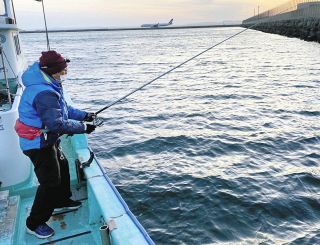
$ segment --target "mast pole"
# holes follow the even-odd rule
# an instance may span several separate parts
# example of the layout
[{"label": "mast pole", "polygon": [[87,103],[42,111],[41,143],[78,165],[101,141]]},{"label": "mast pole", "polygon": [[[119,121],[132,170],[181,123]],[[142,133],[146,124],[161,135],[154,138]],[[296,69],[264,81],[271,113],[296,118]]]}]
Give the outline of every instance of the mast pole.
[{"label": "mast pole", "polygon": [[48,32],[47,25],[45,10],[44,4],[44,0],[35,0],[42,3],[42,7],[44,20],[45,28],[46,35],[47,47],[48,51],[50,51],[50,45]]},{"label": "mast pole", "polygon": [[48,51],[50,51],[50,46],[48,33],[47,24],[44,5],[44,0],[42,0],[42,4],[43,12],[44,19],[46,32],[47,46]]}]

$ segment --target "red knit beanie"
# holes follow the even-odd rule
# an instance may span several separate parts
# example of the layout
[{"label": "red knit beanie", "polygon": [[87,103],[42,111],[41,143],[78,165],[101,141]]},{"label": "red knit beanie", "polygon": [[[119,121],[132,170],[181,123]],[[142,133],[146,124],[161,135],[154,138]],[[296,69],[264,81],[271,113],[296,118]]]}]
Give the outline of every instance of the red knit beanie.
[{"label": "red knit beanie", "polygon": [[67,67],[67,63],[71,61],[63,58],[61,54],[60,54],[55,51],[51,50],[52,51],[46,51],[42,52],[42,55],[39,60],[40,62],[40,68],[45,72],[50,75],[58,73],[62,71]]}]

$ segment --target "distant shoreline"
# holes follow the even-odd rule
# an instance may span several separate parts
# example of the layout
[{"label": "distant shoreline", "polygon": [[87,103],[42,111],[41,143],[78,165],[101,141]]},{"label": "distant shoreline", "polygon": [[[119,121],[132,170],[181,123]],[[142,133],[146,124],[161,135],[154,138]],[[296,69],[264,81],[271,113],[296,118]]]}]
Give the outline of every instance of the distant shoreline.
[{"label": "distant shoreline", "polygon": [[[95,28],[77,29],[57,30],[49,30],[47,31],[51,33],[60,32],[84,32],[103,31],[121,31],[140,30],[159,30],[178,29],[187,29],[206,28],[212,28],[231,27],[240,27],[243,25],[239,24],[235,24],[237,25],[208,25],[188,26],[183,26],[171,27],[151,28]],[[20,30],[20,33],[43,33],[46,31],[42,30],[29,30],[31,31],[24,30]]]}]

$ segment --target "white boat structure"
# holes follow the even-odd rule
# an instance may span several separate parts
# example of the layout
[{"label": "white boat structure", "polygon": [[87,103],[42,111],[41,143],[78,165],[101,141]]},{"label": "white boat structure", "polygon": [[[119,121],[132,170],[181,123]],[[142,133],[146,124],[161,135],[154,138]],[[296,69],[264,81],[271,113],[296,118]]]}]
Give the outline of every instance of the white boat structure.
[{"label": "white boat structure", "polygon": [[55,231],[55,235],[45,240],[41,240],[26,233],[25,221],[31,209],[38,183],[37,179],[34,173],[32,163],[20,150],[18,137],[14,129],[15,122],[18,118],[18,108],[24,87],[21,82],[21,76],[27,67],[21,48],[19,40],[19,31],[16,23],[13,4],[10,0],[0,0],[0,12],[0,61],[0,188],[0,245],[15,244],[19,245],[30,244],[91,244],[134,245],[155,244],[130,210],[108,177],[106,172],[90,149],[85,135],[77,135],[70,137],[61,136],[63,151],[67,157],[69,162],[73,199],[83,202],[82,207],[75,211],[63,211],[52,216],[48,223]]}]

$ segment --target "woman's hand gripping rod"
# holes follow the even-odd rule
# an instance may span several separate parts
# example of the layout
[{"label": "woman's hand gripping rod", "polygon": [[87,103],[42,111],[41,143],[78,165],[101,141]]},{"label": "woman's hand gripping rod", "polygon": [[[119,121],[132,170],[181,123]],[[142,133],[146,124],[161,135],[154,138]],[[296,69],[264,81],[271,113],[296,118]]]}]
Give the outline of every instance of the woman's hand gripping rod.
[{"label": "woman's hand gripping rod", "polygon": [[84,118],[84,122],[86,122],[86,124],[96,126],[94,127],[98,127],[102,125],[103,124],[103,120],[102,118],[98,118],[96,113],[87,113],[86,117]]}]

